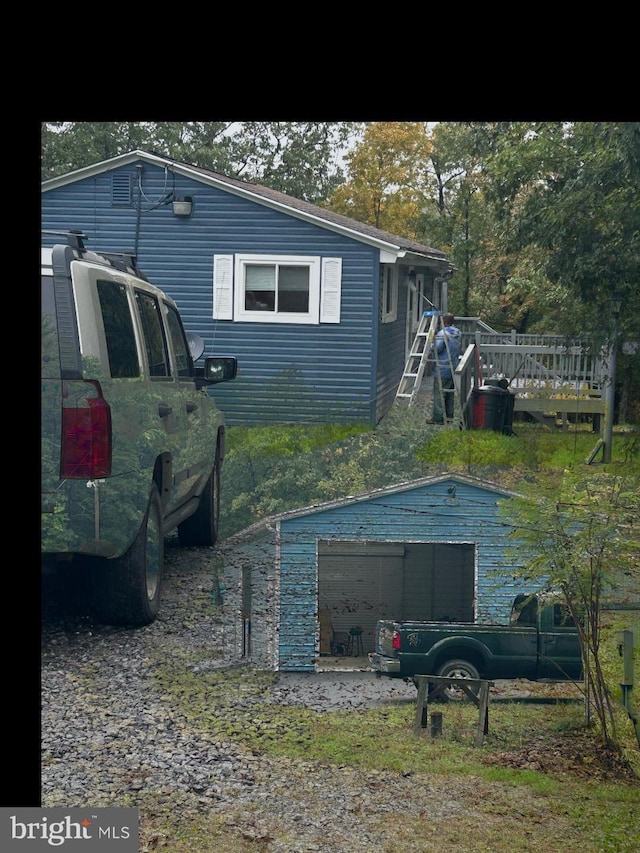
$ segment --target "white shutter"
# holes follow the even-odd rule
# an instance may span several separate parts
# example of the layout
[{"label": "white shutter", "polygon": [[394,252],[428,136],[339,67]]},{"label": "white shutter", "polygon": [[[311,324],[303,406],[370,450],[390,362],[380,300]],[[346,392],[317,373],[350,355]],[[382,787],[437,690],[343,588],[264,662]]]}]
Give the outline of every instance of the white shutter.
[{"label": "white shutter", "polygon": [[233,255],[215,255],[213,266],[213,318],[220,320],[229,320],[233,319]]},{"label": "white shutter", "polygon": [[322,258],[321,294],[320,323],[340,323],[341,286],[342,258]]}]

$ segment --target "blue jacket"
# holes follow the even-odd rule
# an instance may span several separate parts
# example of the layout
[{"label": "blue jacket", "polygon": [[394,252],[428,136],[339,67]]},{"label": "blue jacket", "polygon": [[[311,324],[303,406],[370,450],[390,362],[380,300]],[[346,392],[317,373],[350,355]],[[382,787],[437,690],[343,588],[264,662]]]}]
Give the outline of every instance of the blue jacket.
[{"label": "blue jacket", "polygon": [[[439,374],[441,378],[451,378],[459,360],[461,348],[461,332],[456,326],[448,326],[436,333],[435,343],[435,347],[437,355],[437,366]],[[445,335],[447,336],[446,342]]]}]

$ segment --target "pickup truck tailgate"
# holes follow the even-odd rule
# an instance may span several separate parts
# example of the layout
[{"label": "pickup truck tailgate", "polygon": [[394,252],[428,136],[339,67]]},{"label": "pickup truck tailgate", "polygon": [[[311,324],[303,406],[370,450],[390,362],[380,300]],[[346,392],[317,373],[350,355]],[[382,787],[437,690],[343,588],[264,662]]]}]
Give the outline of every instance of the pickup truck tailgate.
[{"label": "pickup truck tailgate", "polygon": [[376,625],[374,640],[374,649],[376,653],[388,656],[388,655],[395,656],[395,651],[393,647],[393,636],[397,627],[396,623],[388,621],[378,621]]},{"label": "pickup truck tailgate", "polygon": [[396,623],[385,621],[377,621],[374,637],[374,644],[375,652],[369,653],[368,657],[371,668],[376,672],[388,675],[400,675],[400,662],[396,651],[393,647],[393,638],[396,628]]}]

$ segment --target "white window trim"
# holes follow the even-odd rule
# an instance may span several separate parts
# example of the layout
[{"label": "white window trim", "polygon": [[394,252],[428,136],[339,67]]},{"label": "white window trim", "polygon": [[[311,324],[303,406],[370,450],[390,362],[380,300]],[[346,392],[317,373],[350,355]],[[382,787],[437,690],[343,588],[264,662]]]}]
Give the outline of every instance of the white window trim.
[{"label": "white window trim", "polygon": [[[323,258],[316,256],[245,254],[235,255],[215,255],[213,259],[213,319],[241,322],[258,322],[264,324],[299,324],[340,323],[342,258]],[[297,265],[309,267],[309,311],[302,313],[277,313],[245,309],[244,265],[257,263]]]},{"label": "white window trim", "polygon": [[[395,321],[397,317],[398,289],[398,273],[396,265],[386,264],[380,264],[380,274],[381,286],[380,290],[381,298],[381,323],[389,323]],[[386,307],[390,301],[390,308],[387,312]]]},{"label": "white window trim", "polygon": [[414,296],[411,318],[411,331],[415,336],[423,313],[428,307],[424,299],[425,279],[424,272],[416,273],[415,284],[408,287],[413,288]]}]

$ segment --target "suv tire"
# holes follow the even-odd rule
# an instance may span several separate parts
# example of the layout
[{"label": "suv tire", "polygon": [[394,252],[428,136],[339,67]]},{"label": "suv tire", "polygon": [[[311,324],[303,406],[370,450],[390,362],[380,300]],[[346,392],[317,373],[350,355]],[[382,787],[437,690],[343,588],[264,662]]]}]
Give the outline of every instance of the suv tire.
[{"label": "suv tire", "polygon": [[216,450],[215,462],[199,501],[197,510],[188,518],[178,526],[178,534],[179,544],[184,547],[213,546],[217,540],[219,531],[220,511],[220,454],[218,446]]},{"label": "suv tire", "polygon": [[162,525],[163,514],[160,495],[154,483],[149,499],[146,515],[134,541],[126,553],[120,557],[109,560],[97,568],[94,580],[94,610],[99,619],[109,624],[139,626],[150,624],[158,615],[164,558],[164,537]]}]

